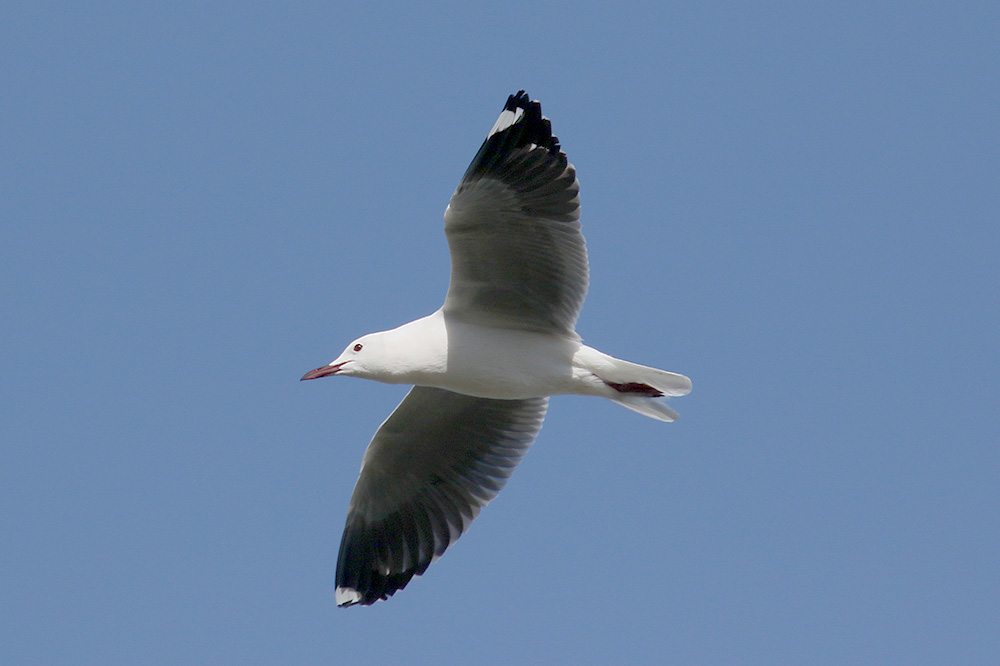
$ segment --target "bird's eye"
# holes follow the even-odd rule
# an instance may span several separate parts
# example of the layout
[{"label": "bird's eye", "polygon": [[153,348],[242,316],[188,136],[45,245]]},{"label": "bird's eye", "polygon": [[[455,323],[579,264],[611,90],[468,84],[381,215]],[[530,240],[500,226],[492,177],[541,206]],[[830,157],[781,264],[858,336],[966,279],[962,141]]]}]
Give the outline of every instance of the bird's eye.
[{"label": "bird's eye", "polygon": [[356,352],[360,352],[364,346],[360,343],[358,343],[354,345],[353,350]]}]

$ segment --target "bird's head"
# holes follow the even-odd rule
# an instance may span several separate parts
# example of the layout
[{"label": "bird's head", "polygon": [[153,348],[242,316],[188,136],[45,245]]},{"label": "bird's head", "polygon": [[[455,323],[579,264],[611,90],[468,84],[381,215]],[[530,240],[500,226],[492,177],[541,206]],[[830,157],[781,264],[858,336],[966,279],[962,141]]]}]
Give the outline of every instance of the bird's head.
[{"label": "bird's head", "polygon": [[380,374],[384,354],[381,353],[384,346],[380,333],[374,333],[362,337],[349,344],[339,357],[327,365],[319,367],[306,373],[300,380],[306,380],[335,375],[339,375],[363,377],[374,377]]}]

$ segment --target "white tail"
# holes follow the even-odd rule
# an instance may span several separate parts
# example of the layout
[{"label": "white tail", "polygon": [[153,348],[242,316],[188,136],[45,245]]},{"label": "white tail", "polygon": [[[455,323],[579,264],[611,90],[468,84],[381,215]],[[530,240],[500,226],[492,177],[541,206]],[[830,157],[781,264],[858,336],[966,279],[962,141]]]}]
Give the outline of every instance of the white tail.
[{"label": "white tail", "polygon": [[582,346],[574,358],[575,364],[587,370],[603,383],[595,388],[597,393],[624,407],[649,417],[668,422],[679,419],[679,414],[666,405],[666,398],[687,395],[692,387],[690,379],[683,375],[633,363],[612,357],[587,346]]},{"label": "white tail", "polygon": [[652,418],[662,421],[669,422],[675,421],[679,418],[679,414],[668,406],[667,406],[665,398],[659,398],[622,394],[618,396],[611,396],[609,399],[618,404],[631,410]]}]

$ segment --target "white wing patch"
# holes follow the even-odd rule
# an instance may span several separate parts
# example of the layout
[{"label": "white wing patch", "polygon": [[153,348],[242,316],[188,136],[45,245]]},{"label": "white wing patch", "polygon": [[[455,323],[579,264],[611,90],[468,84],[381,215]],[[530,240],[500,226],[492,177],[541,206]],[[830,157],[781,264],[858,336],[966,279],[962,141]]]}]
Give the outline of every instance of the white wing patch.
[{"label": "white wing patch", "polygon": [[353,605],[361,600],[361,595],[358,591],[351,588],[343,587],[337,587],[335,593],[335,600],[338,606]]},{"label": "white wing patch", "polygon": [[508,128],[520,120],[524,113],[524,108],[518,107],[512,111],[508,110],[502,111],[493,127],[486,138],[488,138],[493,135]]}]

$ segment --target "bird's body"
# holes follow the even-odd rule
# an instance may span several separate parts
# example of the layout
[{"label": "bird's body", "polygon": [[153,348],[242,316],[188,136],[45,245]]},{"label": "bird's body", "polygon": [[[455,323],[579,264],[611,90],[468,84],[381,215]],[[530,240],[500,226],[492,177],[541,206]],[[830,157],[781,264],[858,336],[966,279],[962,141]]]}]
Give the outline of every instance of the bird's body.
[{"label": "bird's body", "polygon": [[362,471],[352,497],[337,567],[337,601],[339,605],[368,604],[388,597],[418,575],[467,529],[482,507],[495,497],[540,430],[550,395],[571,394],[604,397],[637,412],[667,422],[679,417],[665,403],[667,397],[688,394],[692,384],[685,376],[617,359],[584,344],[574,328],[589,281],[586,248],[580,229],[577,179],[538,105],[521,92],[511,96],[453,196],[445,214],[445,229],[451,251],[452,277],[443,307],[430,315],[391,330],[369,334],[353,341],[335,361],[307,373],[303,380],[338,374],[415,386],[378,431],[364,456]]},{"label": "bird's body", "polygon": [[[352,343],[337,360],[313,372],[360,377],[393,384],[407,384],[439,388],[476,397],[508,400],[567,394],[598,396],[615,400],[631,394],[659,397],[685,395],[690,389],[690,381],[684,376],[622,361],[583,344],[579,337],[538,331],[501,328],[464,321],[440,309],[432,314],[390,330],[367,335]],[[678,418],[674,415],[654,416],[669,421]],[[333,374],[327,369],[337,367]]]},{"label": "bird's body", "polygon": [[384,382],[431,386],[478,397],[498,399],[519,399],[573,392],[572,362],[574,354],[581,345],[578,340],[564,336],[512,329],[501,329],[462,321],[438,311],[392,330],[376,334],[381,356],[391,359],[391,363],[364,377]]}]

